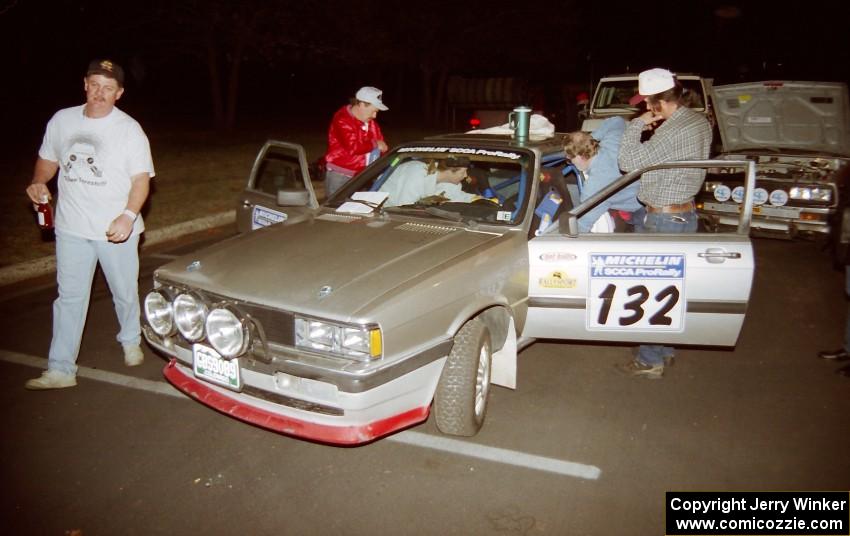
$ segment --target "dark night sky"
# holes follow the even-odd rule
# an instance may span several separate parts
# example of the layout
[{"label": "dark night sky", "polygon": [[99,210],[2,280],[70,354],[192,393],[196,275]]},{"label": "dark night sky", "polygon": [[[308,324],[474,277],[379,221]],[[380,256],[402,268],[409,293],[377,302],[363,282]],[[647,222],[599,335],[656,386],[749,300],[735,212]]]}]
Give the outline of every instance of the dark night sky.
[{"label": "dark night sky", "polygon": [[[536,0],[521,2],[466,0],[415,2],[333,0],[313,3],[288,0],[153,0],[128,6],[101,0],[0,0],[0,48],[6,72],[0,100],[16,128],[35,124],[38,131],[56,108],[82,102],[81,79],[90,57],[107,55],[123,63],[129,72],[128,90],[122,106],[142,120],[188,120],[211,115],[212,98],[205,44],[215,40],[218,66],[225,74],[234,55],[242,56],[238,114],[289,117],[295,114],[325,117],[361,84],[380,85],[395,112],[414,119],[421,111],[425,72],[472,76],[513,76],[554,84],[590,85],[598,76],[659,66],[682,72],[694,72],[723,81],[782,79],[850,80],[850,49],[846,35],[850,11],[843,2],[807,1],[782,9],[777,2],[752,1],[614,2]],[[240,28],[252,25],[247,38],[239,50]]]}]

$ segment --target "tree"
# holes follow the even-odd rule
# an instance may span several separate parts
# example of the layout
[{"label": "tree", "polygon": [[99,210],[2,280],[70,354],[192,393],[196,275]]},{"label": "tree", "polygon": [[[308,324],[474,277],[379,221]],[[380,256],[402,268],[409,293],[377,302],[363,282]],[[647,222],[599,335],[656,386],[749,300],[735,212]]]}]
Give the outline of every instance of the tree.
[{"label": "tree", "polygon": [[157,8],[158,44],[162,53],[179,56],[179,61],[196,61],[204,65],[208,76],[209,90],[214,125],[221,129],[230,129],[235,125],[244,63],[254,61],[270,64],[288,51],[299,46],[299,33],[293,10],[296,3],[266,0],[186,0],[179,2],[164,0]]}]

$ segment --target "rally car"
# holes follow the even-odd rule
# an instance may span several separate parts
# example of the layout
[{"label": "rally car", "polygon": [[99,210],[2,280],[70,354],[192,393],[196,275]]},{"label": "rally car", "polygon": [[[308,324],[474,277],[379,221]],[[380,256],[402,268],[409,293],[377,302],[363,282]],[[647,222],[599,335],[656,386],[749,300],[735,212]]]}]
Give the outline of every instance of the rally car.
[{"label": "rally car", "polygon": [[[169,359],[163,373],[176,388],[226,415],[284,434],[331,444],[361,444],[426,420],[432,411],[438,428],[446,434],[473,436],[484,423],[491,384],[521,389],[515,368],[520,350],[537,339],[733,346],[737,340],[748,305],[754,266],[748,230],[751,211],[741,210],[738,228],[716,234],[578,233],[576,218],[613,192],[641,176],[635,171],[580,205],[573,204],[570,163],[565,159],[559,135],[519,142],[505,135],[457,134],[397,146],[318,207],[305,165],[280,182],[280,189],[256,189],[249,183],[240,216],[257,229],[172,261],[154,272],[154,289],[144,298],[144,335],[149,344]],[[421,180],[409,170],[437,167],[450,161],[466,169],[468,180],[453,194],[431,178],[423,197],[391,202],[389,191],[398,188],[403,168],[405,180]],[[715,166],[745,170],[744,206],[749,208],[755,173],[751,161],[671,163],[658,167]],[[305,163],[301,146],[271,141],[268,147],[286,161]]]},{"label": "rally car", "polygon": [[[790,81],[764,81],[717,86],[712,89],[723,148],[718,158],[749,159],[755,161],[757,172],[752,229],[756,234],[782,238],[821,237],[828,239],[835,249],[836,257],[843,264],[850,239],[850,211],[847,188],[850,175],[850,101],[846,84],[834,82]],[[698,200],[699,216],[710,229],[736,226],[743,197],[743,177],[741,173],[723,168],[708,176]]]}]

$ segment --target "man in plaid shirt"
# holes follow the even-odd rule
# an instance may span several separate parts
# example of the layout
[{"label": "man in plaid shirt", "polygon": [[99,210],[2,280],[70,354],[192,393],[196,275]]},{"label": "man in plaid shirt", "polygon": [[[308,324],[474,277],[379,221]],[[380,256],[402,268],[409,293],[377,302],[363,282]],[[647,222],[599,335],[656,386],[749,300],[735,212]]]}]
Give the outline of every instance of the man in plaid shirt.
[{"label": "man in plaid shirt", "polygon": [[[664,162],[682,160],[700,160],[708,158],[712,139],[711,127],[705,116],[688,108],[683,102],[683,88],[672,73],[665,69],[655,68],[639,73],[639,92],[631,101],[632,106],[645,99],[648,111],[629,122],[623,135],[618,161],[620,168],[626,172]],[[705,169],[687,168],[648,171],[641,176],[638,198],[645,206],[646,215],[636,222],[636,231],[654,233],[688,233],[696,231],[698,222],[693,198],[701,188],[705,175]],[[673,348],[656,345],[640,345],[635,359],[617,368],[629,374],[654,379],[662,378],[665,362],[673,358]],[[655,128],[654,133],[647,141],[641,142],[642,131]],[[662,125],[654,128],[662,120]]]}]

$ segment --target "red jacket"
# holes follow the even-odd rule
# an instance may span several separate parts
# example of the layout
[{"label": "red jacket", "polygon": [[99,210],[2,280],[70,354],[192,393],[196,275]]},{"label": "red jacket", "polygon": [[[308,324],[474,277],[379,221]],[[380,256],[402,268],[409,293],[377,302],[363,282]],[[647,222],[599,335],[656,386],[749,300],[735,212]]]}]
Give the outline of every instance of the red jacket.
[{"label": "red jacket", "polygon": [[376,121],[372,120],[365,124],[350,113],[349,106],[345,105],[334,114],[328,132],[328,149],[325,158],[328,169],[352,176],[366,167],[368,154],[377,147],[377,141],[384,139],[381,131]]}]

